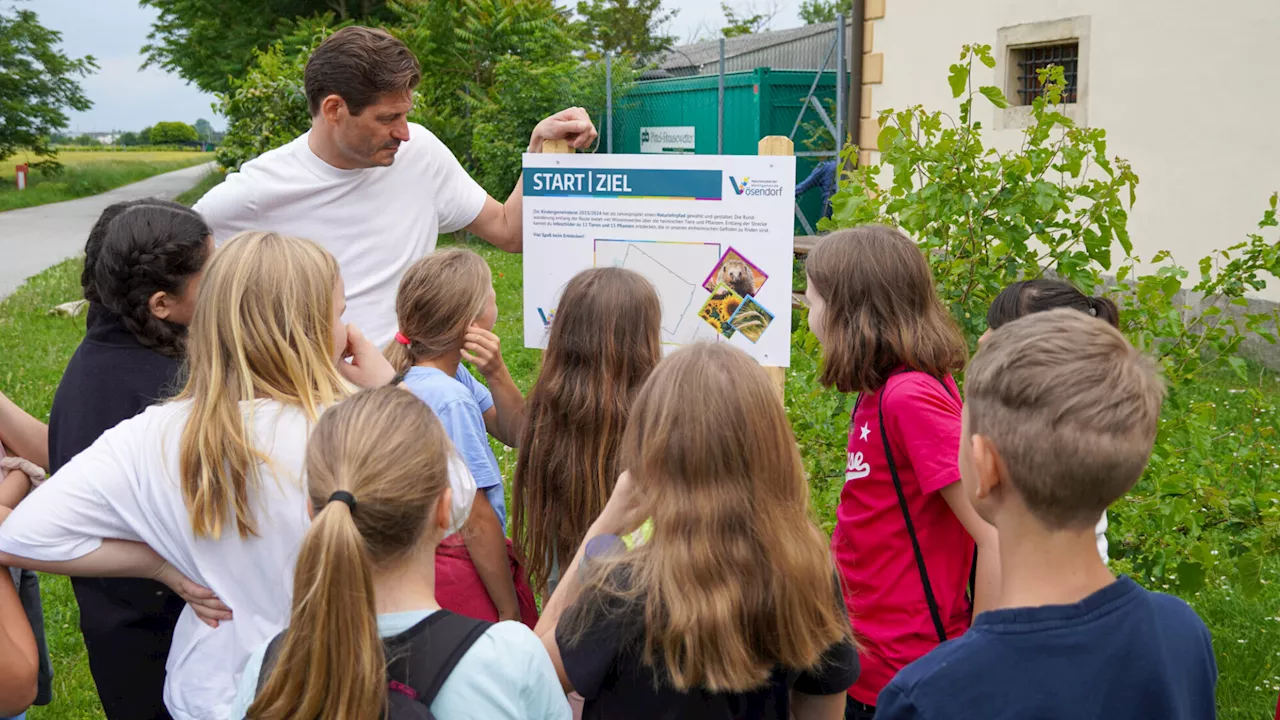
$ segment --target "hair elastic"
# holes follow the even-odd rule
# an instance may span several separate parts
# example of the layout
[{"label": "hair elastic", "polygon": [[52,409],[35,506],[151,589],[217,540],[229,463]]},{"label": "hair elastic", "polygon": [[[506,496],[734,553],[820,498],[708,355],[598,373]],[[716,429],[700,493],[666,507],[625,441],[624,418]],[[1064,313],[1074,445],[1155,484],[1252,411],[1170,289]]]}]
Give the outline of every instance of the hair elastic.
[{"label": "hair elastic", "polygon": [[396,342],[402,345],[407,346],[411,344],[411,340],[403,334],[397,330],[395,337]]},{"label": "hair elastic", "polygon": [[343,490],[339,490],[332,493],[329,497],[327,503],[331,503],[337,501],[344,503],[349,507],[350,511],[354,512],[357,504],[353,494]]}]

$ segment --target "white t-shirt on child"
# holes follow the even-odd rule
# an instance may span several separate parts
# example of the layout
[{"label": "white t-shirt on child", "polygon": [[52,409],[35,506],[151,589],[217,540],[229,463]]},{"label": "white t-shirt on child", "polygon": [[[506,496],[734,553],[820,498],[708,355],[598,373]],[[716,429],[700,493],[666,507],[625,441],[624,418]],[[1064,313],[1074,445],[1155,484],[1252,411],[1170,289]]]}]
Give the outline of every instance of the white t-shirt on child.
[{"label": "white t-shirt on child", "polygon": [[[27,498],[0,527],[0,551],[42,561],[71,561],[97,549],[105,537],[146,543],[189,579],[213,590],[235,615],[215,629],[200,622],[188,606],[179,618],[166,665],[165,705],[178,720],[227,718],[241,672],[251,653],[288,625],[295,562],[310,521],[303,477],[305,450],[311,427],[303,410],[267,399],[241,403],[253,446],[272,460],[260,468],[261,485],[250,495],[258,536],[241,538],[232,520],[219,539],[195,538],[179,482],[180,439],[192,408],[189,400],[154,406],[108,431]],[[451,464],[455,519],[467,516],[476,486],[460,459]]]},{"label": "white t-shirt on child", "polygon": [[410,140],[400,146],[392,166],[349,170],[332,167],[313,153],[308,144],[309,132],[248,162],[199,200],[193,208],[207,220],[219,245],[241,230],[268,230],[312,240],[327,248],[337,259],[345,282],[348,307],[345,319],[356,324],[379,347],[391,341],[396,330],[395,297],[401,277],[411,264],[435,249],[438,234],[458,231],[476,220],[488,196],[437,137],[422,126],[409,123]]}]

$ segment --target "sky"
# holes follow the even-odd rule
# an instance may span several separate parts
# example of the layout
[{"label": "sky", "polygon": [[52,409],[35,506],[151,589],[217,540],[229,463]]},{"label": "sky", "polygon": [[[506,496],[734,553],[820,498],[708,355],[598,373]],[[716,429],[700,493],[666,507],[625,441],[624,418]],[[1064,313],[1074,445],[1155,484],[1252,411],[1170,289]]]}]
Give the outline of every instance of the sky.
[{"label": "sky", "polygon": [[[141,52],[157,10],[139,6],[135,0],[0,0],[0,9],[8,10],[15,6],[36,11],[42,24],[62,34],[62,51],[73,57],[93,55],[100,69],[82,81],[82,87],[94,105],[89,111],[69,113],[71,134],[94,131],[137,130],[160,121],[181,121],[193,124],[199,118],[208,119],[216,129],[223,129],[226,123],[210,108],[215,98],[173,74],[157,68],[140,69],[144,59]],[[680,9],[667,31],[680,42],[716,37],[724,23],[719,0],[665,0],[665,6]],[[731,0],[730,4],[746,16],[758,13],[775,14],[770,26],[775,30],[800,25],[797,13],[800,0]]]}]

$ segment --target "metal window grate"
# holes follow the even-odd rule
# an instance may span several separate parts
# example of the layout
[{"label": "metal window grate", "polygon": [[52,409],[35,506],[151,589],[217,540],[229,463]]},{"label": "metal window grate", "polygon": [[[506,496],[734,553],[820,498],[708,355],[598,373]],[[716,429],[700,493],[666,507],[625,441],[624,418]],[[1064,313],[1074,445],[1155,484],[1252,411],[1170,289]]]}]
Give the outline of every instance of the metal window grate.
[{"label": "metal window grate", "polygon": [[1062,98],[1064,103],[1076,103],[1077,96],[1078,42],[1070,42],[1057,44],[1013,49],[1017,73],[1017,105],[1031,105],[1035,99],[1043,94],[1043,87],[1039,79],[1038,70],[1054,65],[1063,66],[1066,82]]}]

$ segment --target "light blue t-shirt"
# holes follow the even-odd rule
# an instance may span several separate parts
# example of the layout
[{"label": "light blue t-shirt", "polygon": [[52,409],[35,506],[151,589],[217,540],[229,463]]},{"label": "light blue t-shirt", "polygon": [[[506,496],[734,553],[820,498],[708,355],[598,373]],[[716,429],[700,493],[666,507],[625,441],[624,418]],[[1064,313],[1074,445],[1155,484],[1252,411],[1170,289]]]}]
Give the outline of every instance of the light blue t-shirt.
[{"label": "light blue t-shirt", "polygon": [[[495,623],[468,650],[449,675],[429,708],[436,717],[460,720],[502,718],[518,720],[567,720],[573,715],[549,656],[541,641],[527,626],[515,621]],[[255,696],[268,641],[251,655],[241,676],[237,695],[232,706],[231,720],[242,720]],[[432,614],[431,609],[378,615],[378,633],[385,638],[404,633]]]},{"label": "light blue t-shirt", "polygon": [[504,530],[506,526],[504,490],[497,460],[490,446],[483,414],[494,405],[490,391],[478,381],[460,364],[455,375],[451,377],[438,369],[415,366],[409,370],[404,379],[405,386],[435,412],[460,455],[475,479],[477,488],[484,491]]}]

